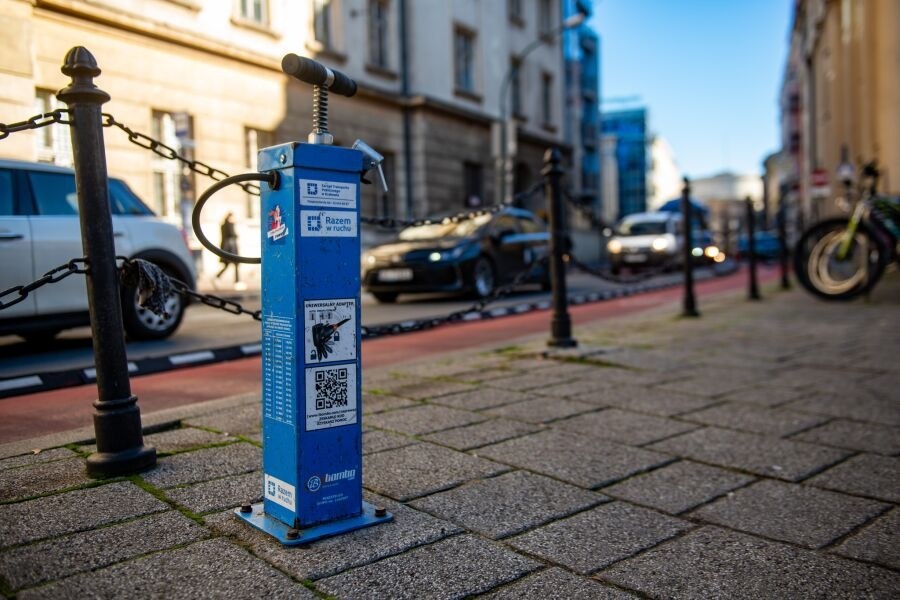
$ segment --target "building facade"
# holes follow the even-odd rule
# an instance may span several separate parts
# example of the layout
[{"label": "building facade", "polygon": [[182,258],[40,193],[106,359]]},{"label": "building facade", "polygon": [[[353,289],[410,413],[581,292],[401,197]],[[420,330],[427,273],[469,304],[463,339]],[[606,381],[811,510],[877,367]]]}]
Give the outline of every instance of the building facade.
[{"label": "building facade", "polygon": [[667,140],[659,135],[654,135],[650,144],[650,181],[647,206],[648,210],[656,210],[669,200],[680,197],[683,185],[682,174],[676,162],[674,152]]},{"label": "building facade", "polygon": [[[69,82],[59,69],[68,49],[84,45],[94,54],[102,71],[95,83],[112,97],[102,108],[117,120],[200,161],[231,174],[254,170],[258,148],[306,138],[311,128],[312,88],[282,74],[280,58],[290,52],[310,56],[355,78],[360,88],[354,99],[331,95],[329,108],[330,126],[336,144],[348,146],[359,137],[383,154],[390,192],[382,195],[376,186],[363,186],[362,213],[417,216],[493,203],[496,198],[492,174],[497,154],[501,80],[523,47],[540,37],[543,43],[519,65],[516,95],[517,170],[524,185],[538,178],[544,149],[551,144],[566,146],[563,139],[564,70],[560,38],[548,34],[562,22],[560,1],[417,0],[1,0],[5,42],[0,47],[0,120],[10,123],[56,107],[55,93]],[[109,128],[105,136],[109,175],[122,178],[162,216],[183,223],[196,197],[212,182],[129,142],[125,134]],[[58,126],[10,136],[0,144],[0,156],[65,164],[69,159],[66,127]],[[227,211],[239,215],[242,254],[258,253],[258,200],[238,188],[227,188],[211,203],[203,228],[211,233]]]},{"label": "building facade", "polygon": [[[774,187],[785,191],[785,201],[797,206],[793,211],[799,223],[820,218],[836,209],[836,201],[844,192],[834,173],[845,155],[859,168],[861,162],[877,160],[883,173],[880,191],[893,195],[900,194],[900,44],[896,31],[900,30],[900,4],[895,0],[796,0],[781,93],[782,160],[778,162],[778,173],[766,177],[780,179]],[[812,173],[828,174],[830,183],[827,190],[812,185]]]},{"label": "building facade", "polygon": [[724,172],[713,176],[691,179],[691,196],[708,208],[707,223],[716,240],[728,255],[735,251],[738,237],[746,228],[746,199],[750,198],[757,213],[762,212],[764,192],[763,180],[757,175]]},{"label": "building facade", "polygon": [[[614,158],[617,181],[615,186],[616,196],[612,198],[604,198],[604,204],[612,203],[616,211],[615,221],[628,215],[645,211],[647,207],[650,139],[648,135],[647,111],[644,107],[603,113],[601,125],[604,138],[605,150],[614,143],[614,152],[604,152],[604,159]],[[604,178],[611,169],[604,167]],[[604,208],[604,213],[613,212],[609,209]],[[614,186],[605,186],[604,189],[612,189]]]}]

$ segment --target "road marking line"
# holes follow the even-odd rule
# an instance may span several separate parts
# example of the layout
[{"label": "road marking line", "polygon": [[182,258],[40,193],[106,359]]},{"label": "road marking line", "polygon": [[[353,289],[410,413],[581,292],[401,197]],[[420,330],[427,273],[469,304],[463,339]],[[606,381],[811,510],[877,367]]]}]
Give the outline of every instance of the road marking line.
[{"label": "road marking line", "polygon": [[253,344],[249,344],[240,346],[241,352],[246,355],[249,354],[256,354],[261,353],[262,348],[261,343],[257,343]]},{"label": "road marking line", "polygon": [[43,380],[38,376],[27,376],[1,381],[0,382],[0,391],[3,391],[39,385],[43,385]]},{"label": "road marking line", "polygon": [[174,365],[180,365],[214,359],[216,355],[211,351],[200,351],[197,352],[175,355],[168,357],[169,361]]},{"label": "road marking line", "polygon": [[[89,379],[96,379],[96,368],[88,368],[82,370],[84,376]],[[129,373],[133,373],[138,371],[138,367],[136,363],[128,361],[127,365],[127,369]]]}]

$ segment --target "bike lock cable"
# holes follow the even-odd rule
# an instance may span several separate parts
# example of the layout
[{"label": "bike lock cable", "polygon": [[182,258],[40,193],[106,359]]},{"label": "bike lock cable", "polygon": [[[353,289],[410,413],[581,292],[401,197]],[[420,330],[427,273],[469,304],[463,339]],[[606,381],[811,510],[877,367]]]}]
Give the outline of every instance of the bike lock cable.
[{"label": "bike lock cable", "polygon": [[246,264],[261,264],[261,257],[246,257],[230,253],[213,244],[203,233],[200,223],[200,217],[203,207],[212,195],[229,185],[249,181],[259,181],[268,183],[271,190],[277,189],[279,181],[277,172],[273,171],[268,173],[247,173],[227,177],[210,186],[199,198],[192,212],[192,228],[197,238],[203,246],[216,255],[228,261]]}]

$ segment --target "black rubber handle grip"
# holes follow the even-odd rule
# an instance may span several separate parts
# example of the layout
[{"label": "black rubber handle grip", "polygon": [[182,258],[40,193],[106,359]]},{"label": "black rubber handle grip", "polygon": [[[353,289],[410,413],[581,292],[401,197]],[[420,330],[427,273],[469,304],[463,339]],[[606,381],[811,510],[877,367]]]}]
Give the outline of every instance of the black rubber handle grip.
[{"label": "black rubber handle grip", "polygon": [[[314,85],[325,85],[327,78],[327,71],[325,66],[314,60],[291,53],[284,56],[282,60],[282,68],[283,72],[296,78],[301,81]],[[335,79],[328,88],[328,91],[349,97],[355,95],[358,86],[353,79],[338,71],[331,69]]]}]

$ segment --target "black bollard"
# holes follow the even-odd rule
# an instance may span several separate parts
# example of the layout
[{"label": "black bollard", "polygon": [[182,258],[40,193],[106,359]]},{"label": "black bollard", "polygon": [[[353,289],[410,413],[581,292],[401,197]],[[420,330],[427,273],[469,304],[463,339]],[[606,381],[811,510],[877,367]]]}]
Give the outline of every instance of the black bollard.
[{"label": "black bollard", "polygon": [[102,124],[101,105],[110,99],[109,95],[96,87],[92,79],[101,73],[94,58],[85,47],[74,47],[67,54],[61,71],[72,79],[70,85],[58,92],[57,97],[68,105],[83,251],[90,267],[86,282],[93,342],[98,392],[93,418],[98,451],[87,458],[87,473],[93,477],[106,477],[134,473],[156,465],[156,452],[154,448],[144,446],[137,397],[131,394],[121,309],[110,206]]},{"label": "black bollard", "polygon": [[696,307],[696,301],[694,292],[693,269],[692,208],[690,200],[690,183],[688,177],[683,178],[682,200],[681,204],[682,212],[683,242],[684,280],[683,317],[700,317],[699,312]]},{"label": "black bollard", "polygon": [[748,261],[749,279],[748,299],[752,300],[761,300],[758,287],[757,268],[757,260],[755,238],[755,214],[752,199],[748,196],[745,201],[746,206],[748,245],[749,263]]},{"label": "black bollard", "polygon": [[547,150],[544,155],[544,166],[541,172],[544,177],[545,197],[548,209],[550,233],[550,273],[552,289],[552,303],[553,313],[551,323],[551,337],[547,343],[549,347],[577,347],[577,341],[571,337],[571,321],[568,313],[566,279],[564,256],[569,249],[566,235],[561,184],[562,171],[561,164],[561,154],[558,148],[554,147]]},{"label": "black bollard", "polygon": [[781,282],[781,289],[785,290],[790,289],[789,268],[789,250],[787,242],[786,219],[786,209],[783,196],[777,214],[777,221],[779,244],[779,255]]}]

